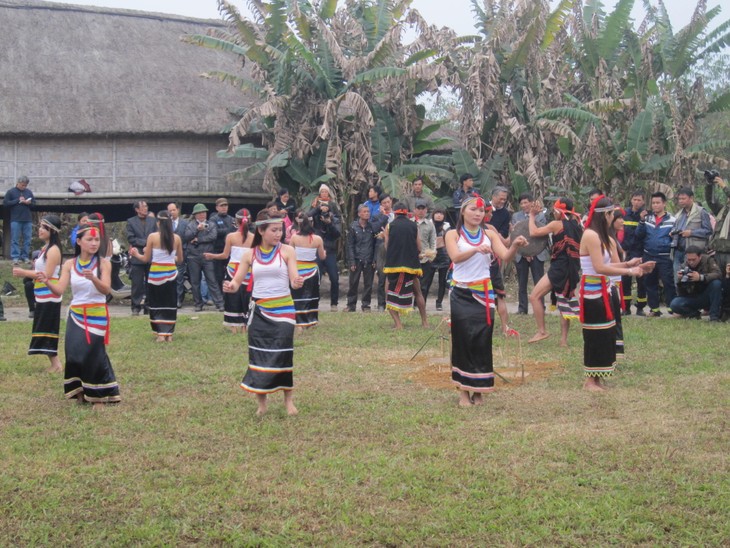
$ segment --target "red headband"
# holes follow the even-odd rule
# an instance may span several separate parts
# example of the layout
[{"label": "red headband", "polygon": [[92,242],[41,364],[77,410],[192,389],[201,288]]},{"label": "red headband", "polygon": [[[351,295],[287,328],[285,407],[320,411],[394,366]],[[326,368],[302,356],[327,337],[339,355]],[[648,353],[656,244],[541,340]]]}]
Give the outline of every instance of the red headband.
[{"label": "red headband", "polygon": [[602,199],[606,197],[602,194],[595,198],[591,204],[588,216],[584,225],[585,228],[589,227],[592,221],[593,216],[594,212],[595,214],[597,203]]},{"label": "red headband", "polygon": [[397,215],[408,215],[409,211],[406,209],[399,209],[394,211],[394,213]]}]

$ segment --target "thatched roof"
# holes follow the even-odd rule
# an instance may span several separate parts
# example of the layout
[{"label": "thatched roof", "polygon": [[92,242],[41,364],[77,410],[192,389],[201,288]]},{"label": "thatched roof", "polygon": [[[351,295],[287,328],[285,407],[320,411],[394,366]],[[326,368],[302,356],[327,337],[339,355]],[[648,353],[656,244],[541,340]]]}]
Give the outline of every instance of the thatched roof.
[{"label": "thatched roof", "polygon": [[241,67],[233,56],[182,42],[180,36],[192,33],[204,33],[207,27],[223,25],[222,21],[197,19],[137,11],[58,4],[34,0],[0,0],[0,65],[2,72],[0,79],[0,134],[32,135],[113,134],[216,134],[233,119],[226,109],[251,105],[257,98],[247,97],[231,86],[203,79],[198,74],[210,70],[238,71]]}]

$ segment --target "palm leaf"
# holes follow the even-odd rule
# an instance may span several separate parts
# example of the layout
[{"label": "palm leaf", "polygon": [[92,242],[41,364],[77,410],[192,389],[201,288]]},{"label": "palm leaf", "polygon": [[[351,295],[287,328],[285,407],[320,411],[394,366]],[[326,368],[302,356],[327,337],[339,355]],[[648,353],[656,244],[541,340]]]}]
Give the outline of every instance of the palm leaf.
[{"label": "palm leaf", "polygon": [[585,110],[578,108],[564,107],[545,110],[537,115],[537,120],[542,119],[559,120],[567,118],[572,120],[598,124],[602,121],[599,117]]},{"label": "palm leaf", "polygon": [[404,178],[408,178],[416,176],[421,176],[438,177],[449,181],[453,176],[453,172],[447,169],[436,166],[424,164],[400,164],[393,172]]},{"label": "palm leaf", "polygon": [[285,171],[291,178],[302,186],[307,184],[311,181],[309,172],[304,162],[296,158],[291,158],[286,166]]},{"label": "palm leaf", "polygon": [[309,159],[308,168],[309,170],[310,180],[314,180],[325,172],[325,167],[327,159],[328,142],[321,142],[319,146],[312,154]]},{"label": "palm leaf", "polygon": [[285,39],[286,44],[292,49],[294,53],[303,59],[324,85],[325,89],[323,90],[329,98],[334,98],[337,94],[332,84],[332,75],[327,73],[322,66],[317,60],[313,52],[306,47],[293,33],[289,33]]},{"label": "palm leaf", "polygon": [[320,6],[319,17],[323,20],[327,20],[333,17],[336,11],[337,5],[337,0],[322,0]]},{"label": "palm leaf", "polygon": [[707,110],[708,113],[712,113],[730,110],[730,91],[726,91],[725,93],[716,98],[708,105]]},{"label": "palm leaf", "polygon": [[434,56],[438,54],[437,50],[431,49],[424,49],[417,52],[410,56],[404,63],[405,66],[409,66]]},{"label": "palm leaf", "polygon": [[598,54],[604,59],[610,59],[614,57],[623,36],[625,30],[629,25],[629,21],[634,3],[634,0],[619,0],[613,12],[606,18],[605,25],[598,42]]},{"label": "palm leaf", "polygon": [[565,26],[566,17],[568,16],[574,5],[576,0],[562,0],[555,10],[549,15],[545,24],[545,29],[541,45],[542,50],[548,48],[553,42],[556,36]]},{"label": "palm leaf", "polygon": [[201,74],[202,77],[210,79],[214,79],[224,83],[228,83],[242,91],[252,91],[263,95],[265,92],[264,88],[257,82],[248,78],[242,77],[223,71],[211,71]]},{"label": "palm leaf", "polygon": [[235,43],[211,36],[198,34],[193,34],[191,35],[185,35],[181,37],[182,41],[187,43],[221,51],[228,52],[247,57],[250,48]]},{"label": "palm leaf", "polygon": [[650,139],[653,128],[653,114],[651,109],[648,108],[641,111],[635,118],[628,132],[626,151],[636,151],[642,156],[646,155],[649,149]]},{"label": "palm leaf", "polygon": [[452,151],[452,156],[454,168],[458,176],[465,174],[469,174],[476,175],[479,171],[475,161],[465,149],[457,148]]},{"label": "palm leaf", "polygon": [[412,153],[415,154],[420,154],[429,151],[434,150],[446,145],[453,143],[453,139],[449,138],[440,138],[442,139],[428,140],[420,140],[414,143]]}]

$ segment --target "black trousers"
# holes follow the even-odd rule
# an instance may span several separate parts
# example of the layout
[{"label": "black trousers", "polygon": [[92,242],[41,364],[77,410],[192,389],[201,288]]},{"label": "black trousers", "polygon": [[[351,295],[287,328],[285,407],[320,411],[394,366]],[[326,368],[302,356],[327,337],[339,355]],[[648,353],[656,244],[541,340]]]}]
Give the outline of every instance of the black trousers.
[{"label": "black trousers", "polygon": [[370,309],[374,276],[374,268],[372,262],[357,262],[355,271],[350,270],[349,275],[349,287],[347,297],[347,305],[348,309],[355,309],[357,304],[358,288],[361,276],[363,279],[363,293],[361,301],[361,305],[363,309]]},{"label": "black trousers", "polygon": [[192,288],[194,303],[195,307],[202,307],[203,303],[200,290],[201,278],[204,274],[210,296],[217,308],[223,309],[224,306],[222,292],[216,283],[214,266],[213,261],[206,260],[201,256],[196,256],[187,258],[187,265],[189,277]]},{"label": "black trousers", "polygon": [[432,265],[428,272],[424,271],[423,281],[421,283],[422,292],[425,300],[436,273],[438,273],[438,287],[436,301],[436,305],[441,306],[445,295],[447,284],[447,278],[450,264],[435,268]]},{"label": "black trousers", "polygon": [[131,264],[130,272],[131,290],[131,306],[132,310],[140,310],[142,306],[142,301],[148,302],[147,293],[147,279],[150,266],[147,264]]},{"label": "black trousers", "polygon": [[[530,262],[524,256],[520,261],[515,263],[518,276],[518,313],[528,314],[528,295],[527,291],[528,283],[528,274],[531,273],[533,282],[535,286],[544,275],[544,262],[534,258]],[[544,298],[543,300],[543,308],[544,306]]]}]

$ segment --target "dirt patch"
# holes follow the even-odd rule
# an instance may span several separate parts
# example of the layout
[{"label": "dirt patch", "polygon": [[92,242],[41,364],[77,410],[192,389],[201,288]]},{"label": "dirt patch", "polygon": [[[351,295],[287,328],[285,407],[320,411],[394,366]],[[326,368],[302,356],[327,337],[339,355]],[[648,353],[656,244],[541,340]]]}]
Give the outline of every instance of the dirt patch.
[{"label": "dirt patch", "polygon": [[[502,357],[495,351],[494,360],[495,370],[498,374],[495,379],[495,386],[501,388],[517,388],[523,384],[547,378],[551,375],[563,371],[563,365],[557,361],[541,362],[523,359],[518,356]],[[406,378],[414,382],[431,388],[444,389],[453,389],[454,385],[451,380],[450,360],[448,356],[429,356],[420,354],[413,360],[408,359],[400,361],[400,365],[407,367]]]}]

